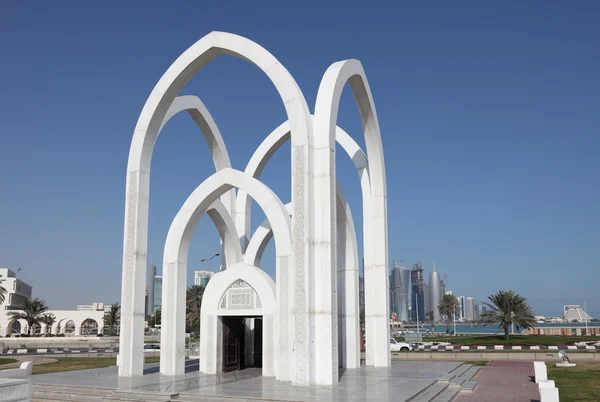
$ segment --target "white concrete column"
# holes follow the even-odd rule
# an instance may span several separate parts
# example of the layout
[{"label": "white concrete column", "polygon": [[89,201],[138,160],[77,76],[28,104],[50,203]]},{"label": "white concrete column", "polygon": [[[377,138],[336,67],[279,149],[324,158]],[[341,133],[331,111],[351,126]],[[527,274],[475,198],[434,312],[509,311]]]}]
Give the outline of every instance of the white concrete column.
[{"label": "white concrete column", "polygon": [[210,315],[202,315],[201,320],[200,354],[200,372],[210,374],[215,374],[221,371],[220,358],[222,351],[222,325],[219,318],[215,315]]},{"label": "white concrete column", "polygon": [[80,325],[75,327],[74,335],[77,336],[81,336],[82,332],[81,334],[81,327]]},{"label": "white concrete column", "polygon": [[[384,195],[372,197],[373,215],[373,264],[370,270],[370,281],[369,285],[372,289],[370,300],[373,304],[375,311],[371,311],[372,327],[373,333],[369,334],[367,342],[374,346],[373,365],[376,367],[389,367],[391,363],[391,355],[389,347],[390,330],[389,325],[389,280],[388,257],[387,210],[386,199]],[[365,293],[367,284],[365,277]]]},{"label": "white concrete column", "polygon": [[161,334],[160,373],[166,375],[181,375],[185,374],[185,330],[187,263],[187,252],[180,256],[180,261],[165,261],[163,265],[163,277],[161,319]]},{"label": "white concrete column", "polygon": [[123,257],[120,338],[119,344],[121,359],[121,364],[119,368],[119,376],[128,377],[143,374],[144,357],[143,352],[145,305],[145,295],[148,216],[149,173],[138,170],[128,172],[127,179],[127,196],[125,210],[125,231]]},{"label": "white concrete column", "polygon": [[274,315],[267,314],[263,316],[262,360],[262,372],[263,376],[274,376],[275,374],[276,361],[275,356],[275,347],[277,339],[274,332]]},{"label": "white concrete column", "polygon": [[[339,367],[350,368],[360,368],[360,338],[359,329],[360,325],[358,283],[358,253],[356,247],[356,235],[349,208],[347,202],[338,186],[337,223],[337,252],[338,258],[337,262],[338,292],[337,296],[338,304],[338,339]],[[342,205],[342,198],[346,206]]]},{"label": "white concrete column", "polygon": [[312,284],[311,294],[310,321],[314,322],[315,334],[314,343],[315,347],[314,374],[311,378],[311,383],[330,385],[338,382],[338,353],[337,316],[337,287],[336,246],[335,242],[336,230],[336,212],[335,203],[336,197],[335,174],[335,151],[328,146],[314,151],[314,173],[315,186],[313,206],[314,237],[310,243],[314,248],[314,256],[311,266]]},{"label": "white concrete column", "polygon": [[[313,149],[306,143],[299,144],[292,134],[292,200],[294,210],[292,216],[292,238],[293,260],[285,263],[288,272],[288,278],[277,278],[277,295],[279,312],[277,318],[279,330],[280,356],[278,363],[278,371],[280,375],[286,370],[282,369],[288,367],[287,377],[291,378],[293,385],[309,385],[313,368],[314,355],[311,334],[314,329],[309,319],[310,287],[311,245],[313,244],[311,215],[313,211],[312,196],[314,188],[313,184],[314,178],[311,174],[311,165]],[[289,359],[282,359],[281,352],[284,348]],[[281,314],[285,308],[289,311],[288,318]],[[281,286],[290,286],[286,292],[281,292]],[[312,126],[307,130],[312,134]]]}]

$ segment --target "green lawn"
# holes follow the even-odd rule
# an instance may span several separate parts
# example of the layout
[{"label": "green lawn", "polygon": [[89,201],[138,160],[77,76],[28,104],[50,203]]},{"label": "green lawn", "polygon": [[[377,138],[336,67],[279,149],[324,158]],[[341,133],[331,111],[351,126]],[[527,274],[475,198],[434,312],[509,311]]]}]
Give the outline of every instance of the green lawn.
[{"label": "green lawn", "polygon": [[463,363],[468,364],[475,366],[487,366],[489,363],[489,361],[466,361]]},{"label": "green lawn", "polygon": [[0,358],[0,365],[8,364],[17,362],[19,360],[8,358]]},{"label": "green lawn", "polygon": [[[116,365],[116,358],[98,357],[79,357],[75,358],[57,358],[57,361],[52,363],[42,364],[33,366],[33,375],[60,372],[82,370],[110,367]],[[145,363],[156,363],[160,361],[160,357],[146,357]]]},{"label": "green lawn", "polygon": [[57,358],[56,362],[44,364],[36,365],[33,366],[33,375],[58,372],[73,371],[108,367],[116,365],[116,358],[110,358],[102,357],[94,358],[79,357],[75,358]]},{"label": "green lawn", "polygon": [[449,342],[453,344],[464,345],[525,345],[529,346],[542,345],[552,346],[569,345],[581,341],[599,341],[598,337],[584,336],[566,336],[522,335],[511,335],[509,340],[504,339],[504,336],[492,335],[478,335],[474,336],[451,336],[423,337],[423,341],[440,342]]},{"label": "green lawn", "polygon": [[599,401],[600,395],[600,363],[596,362],[577,362],[577,367],[565,367],[561,368],[554,365],[547,365],[548,371],[548,379],[555,381],[556,386],[559,390],[560,398],[561,402]]}]

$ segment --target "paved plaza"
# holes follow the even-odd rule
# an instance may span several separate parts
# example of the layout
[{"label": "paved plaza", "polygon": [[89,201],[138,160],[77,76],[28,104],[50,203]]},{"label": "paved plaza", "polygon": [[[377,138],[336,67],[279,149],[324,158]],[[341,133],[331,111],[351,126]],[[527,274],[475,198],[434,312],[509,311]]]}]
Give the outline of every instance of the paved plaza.
[{"label": "paved plaza", "polygon": [[198,360],[186,361],[186,374],[172,377],[159,374],[157,364],[147,365],[145,370],[147,374],[142,377],[126,378],[118,377],[116,367],[71,372],[37,375],[32,377],[33,384],[46,384],[115,389],[122,392],[155,393],[168,395],[179,394],[180,399],[185,399],[186,394],[194,395],[257,398],[288,401],[332,400],[336,401],[349,400],[405,401],[433,383],[439,378],[461,365],[461,362],[395,362],[388,368],[362,367],[343,371],[340,382],[334,386],[313,385],[305,387],[292,386],[290,382],[277,381],[272,377],[263,377],[258,369],[250,369],[219,375],[209,375],[198,372]]},{"label": "paved plaza", "polygon": [[504,402],[539,401],[539,394],[537,385],[532,380],[534,374],[532,362],[491,361],[487,366],[482,368],[473,378],[478,384],[477,388],[472,393],[459,395],[455,402],[478,402],[485,401]]}]

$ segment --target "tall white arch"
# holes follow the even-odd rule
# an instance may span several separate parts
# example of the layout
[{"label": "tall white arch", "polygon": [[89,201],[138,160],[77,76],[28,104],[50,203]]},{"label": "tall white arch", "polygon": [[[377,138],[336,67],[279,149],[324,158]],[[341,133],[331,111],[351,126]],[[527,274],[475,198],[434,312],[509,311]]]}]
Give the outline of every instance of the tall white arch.
[{"label": "tall white arch", "polygon": [[[308,216],[303,211],[309,211],[310,192],[312,188],[309,162],[312,157],[312,124],[305,98],[292,76],[270,53],[256,43],[237,35],[221,32],[212,32],[201,39],[185,51],[169,68],[157,83],[142,110],[135,128],[129,154],[127,172],[122,283],[122,312],[120,345],[121,363],[119,367],[119,376],[129,377],[143,374],[143,346],[144,300],[148,221],[150,169],[153,148],[164,119],[176,96],[193,75],[217,56],[224,54],[236,56],[257,66],[270,78],[280,95],[292,128],[292,200],[298,211],[294,215],[293,227],[295,272],[292,278],[294,293],[294,324],[298,330],[294,339],[295,364],[298,374],[297,381],[301,384],[308,384],[309,378],[308,358],[310,353],[308,335],[308,299],[304,293],[309,284],[305,266],[308,262],[310,242],[305,241],[310,235]],[[287,294],[281,296],[288,303]],[[288,356],[279,356],[284,360]]]},{"label": "tall white arch", "polygon": [[[335,130],[340,99],[343,89],[348,81],[354,94],[363,127],[367,150],[371,189],[371,199],[363,200],[364,250],[366,330],[369,341],[367,348],[367,364],[379,367],[387,367],[392,363],[389,351],[389,303],[388,250],[386,182],[383,149],[377,116],[368,81],[360,61],[352,59],[334,63],[328,69],[323,77],[318,91],[313,122],[315,137],[314,165],[321,180],[315,181],[314,203],[323,207],[318,211],[335,211],[334,203],[330,193],[336,189],[328,182],[331,177],[335,177]],[[319,270],[315,279],[317,294],[328,294],[330,281],[332,277],[330,270]],[[329,362],[329,344],[322,343],[324,349],[316,355],[322,361],[316,367],[327,367]],[[316,308],[328,308],[328,302],[324,296]],[[330,375],[328,373],[317,371],[318,375]],[[327,235],[322,240],[327,243]]]},{"label": "tall white arch", "polygon": [[[279,280],[287,270],[293,270],[291,231],[291,220],[289,214],[277,196],[264,184],[239,171],[232,169],[223,169],[208,178],[192,192],[174,219],[167,235],[163,265],[163,285],[161,347],[161,357],[160,370],[163,375],[182,375],[184,371],[185,347],[185,301],[187,262],[187,255],[191,238],[199,219],[213,202],[224,193],[232,188],[239,188],[249,193],[263,209],[273,228],[276,245],[276,274],[278,279],[276,287],[277,299],[277,320],[281,320],[279,312],[283,309],[287,309],[287,305],[282,305],[280,295],[287,291],[287,282]],[[278,361],[278,367],[289,367],[288,371],[278,370],[282,373],[295,373],[296,369],[284,361]],[[292,327],[292,323],[285,321],[285,325]],[[277,343],[281,346],[281,333]]]}]

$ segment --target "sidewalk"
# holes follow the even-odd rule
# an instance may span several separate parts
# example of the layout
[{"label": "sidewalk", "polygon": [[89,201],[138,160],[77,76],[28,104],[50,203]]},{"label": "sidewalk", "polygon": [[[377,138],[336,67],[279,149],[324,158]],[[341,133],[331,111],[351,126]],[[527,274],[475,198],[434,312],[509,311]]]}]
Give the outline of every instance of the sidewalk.
[{"label": "sidewalk", "polygon": [[491,361],[486,367],[482,367],[480,371],[476,374],[473,380],[478,382],[477,387],[473,393],[469,394],[462,394],[454,401],[459,402],[479,402],[483,401],[498,402],[512,402],[521,401],[525,402],[539,401],[538,387],[532,380],[534,374],[532,362]]}]

